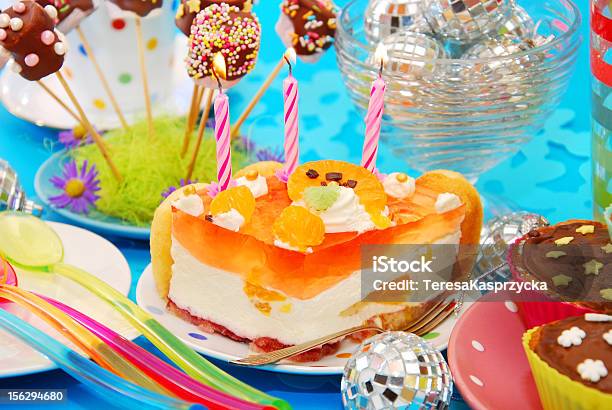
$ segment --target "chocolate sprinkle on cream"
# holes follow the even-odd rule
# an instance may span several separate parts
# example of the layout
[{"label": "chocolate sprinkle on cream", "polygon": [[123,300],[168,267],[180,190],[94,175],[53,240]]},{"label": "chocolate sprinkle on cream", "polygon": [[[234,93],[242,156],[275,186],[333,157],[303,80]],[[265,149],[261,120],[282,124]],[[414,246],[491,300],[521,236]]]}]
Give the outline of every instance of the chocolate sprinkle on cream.
[{"label": "chocolate sprinkle on cream", "polygon": [[353,188],[352,189],[356,187],[357,185],[357,181],[353,180],[349,180],[346,182],[346,186],[349,188]]},{"label": "chocolate sprinkle on cream", "polygon": [[206,215],[205,218],[205,220],[212,223],[213,222],[213,218],[212,215]]}]

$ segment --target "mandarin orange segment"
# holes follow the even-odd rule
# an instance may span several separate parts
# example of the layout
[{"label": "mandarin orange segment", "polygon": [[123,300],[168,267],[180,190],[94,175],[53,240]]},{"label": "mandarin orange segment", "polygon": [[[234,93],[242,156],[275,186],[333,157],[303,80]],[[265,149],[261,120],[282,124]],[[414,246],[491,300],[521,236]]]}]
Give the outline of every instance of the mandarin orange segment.
[{"label": "mandarin orange segment", "polygon": [[366,208],[366,211],[369,213],[373,223],[375,224],[378,229],[385,229],[389,228],[392,224],[392,222],[390,218],[379,211],[373,210]]},{"label": "mandarin orange segment", "polygon": [[337,181],[340,185],[350,186],[354,184],[353,189],[360,199],[360,203],[365,206],[368,211],[382,211],[385,207],[387,203],[387,198],[382,185],[378,178],[366,169],[360,166],[342,161],[332,160],[321,160],[306,163],[298,167],[290,177],[287,184],[288,195],[294,202],[302,199],[304,191],[307,187],[321,186],[323,183],[327,184],[341,176],[341,179]]},{"label": "mandarin orange segment", "polygon": [[228,212],[233,208],[241,214],[247,223],[251,219],[256,207],[255,199],[250,189],[245,186],[238,186],[236,187],[232,187],[217,194],[210,204],[210,211],[213,216]]},{"label": "mandarin orange segment", "polygon": [[274,233],[279,240],[304,251],[309,247],[321,244],[325,238],[325,227],[322,219],[318,216],[311,213],[305,208],[298,206],[290,206],[284,209],[273,225],[273,229]]}]

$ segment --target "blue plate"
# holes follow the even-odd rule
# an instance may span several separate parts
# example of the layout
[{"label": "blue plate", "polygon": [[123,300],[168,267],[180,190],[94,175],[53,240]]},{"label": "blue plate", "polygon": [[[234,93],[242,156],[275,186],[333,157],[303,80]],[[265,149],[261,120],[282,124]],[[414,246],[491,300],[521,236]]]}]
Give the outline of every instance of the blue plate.
[{"label": "blue plate", "polygon": [[87,215],[75,213],[67,209],[58,208],[52,204],[49,198],[57,195],[61,192],[49,181],[53,176],[61,174],[64,164],[68,159],[64,152],[59,152],[54,154],[41,165],[35,176],[34,185],[36,193],[40,200],[46,205],[65,218],[78,225],[102,234],[113,235],[128,238],[142,240],[149,240],[150,234],[150,227],[140,227],[132,225],[121,220],[102,213],[94,209]]}]

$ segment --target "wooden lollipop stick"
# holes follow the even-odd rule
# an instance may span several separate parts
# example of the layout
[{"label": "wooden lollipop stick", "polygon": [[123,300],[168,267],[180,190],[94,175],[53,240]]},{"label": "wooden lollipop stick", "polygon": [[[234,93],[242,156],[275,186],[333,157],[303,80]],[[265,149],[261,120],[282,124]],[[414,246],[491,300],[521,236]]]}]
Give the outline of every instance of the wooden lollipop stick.
[{"label": "wooden lollipop stick", "polygon": [[77,121],[77,123],[82,125],[83,122],[75,112],[65,103],[45,84],[41,80],[37,81],[37,82],[40,87],[53,99],[72,117]]},{"label": "wooden lollipop stick", "polygon": [[181,153],[181,157],[184,157],[187,151],[189,146],[194,124],[193,118],[196,116],[195,112],[197,112],[196,104],[197,102],[200,87],[196,84],[194,84],[190,103],[190,107],[189,112],[187,117],[185,133],[182,146]]},{"label": "wooden lollipop stick", "polygon": [[149,89],[147,72],[145,58],[145,49],[142,31],[142,24],[141,19],[138,15],[135,20],[139,59],[140,68],[143,84],[144,93],[146,110],[149,136],[151,140],[154,135],[153,119]]},{"label": "wooden lollipop stick", "polygon": [[127,131],[129,131],[129,126],[124,116],[105,76],[99,65],[91,47],[89,43],[80,26],[76,26],[76,30],[84,47],[85,51],[91,62],[110,101],[118,117],[123,128]]},{"label": "wooden lollipop stick", "polygon": [[283,56],[265,81],[255,95],[246,108],[235,123],[231,131],[231,137],[233,138],[237,137],[240,131],[240,128],[251,112],[260,100],[286,63],[285,61],[285,57]]},{"label": "wooden lollipop stick", "polygon": [[84,124],[83,124],[87,131],[92,137],[94,141],[100,150],[104,158],[108,164],[114,176],[120,183],[123,179],[112,159],[106,146],[102,138],[92,125],[68,84],[59,70],[56,74],[59,81],[65,90],[70,99],[77,110]]},{"label": "wooden lollipop stick", "polygon": [[190,180],[193,174],[199,152],[209,115],[210,108],[212,103],[213,95],[213,89],[206,88],[204,92],[205,96],[203,98],[205,102],[201,119],[199,124],[196,142],[190,163],[189,162],[188,170],[186,176],[186,180]]},{"label": "wooden lollipop stick", "polygon": [[193,131],[193,129],[198,118],[199,112],[202,102],[203,96],[205,89],[205,87],[200,86],[198,91],[197,98],[195,104],[195,109],[193,115],[191,119],[191,127]]}]

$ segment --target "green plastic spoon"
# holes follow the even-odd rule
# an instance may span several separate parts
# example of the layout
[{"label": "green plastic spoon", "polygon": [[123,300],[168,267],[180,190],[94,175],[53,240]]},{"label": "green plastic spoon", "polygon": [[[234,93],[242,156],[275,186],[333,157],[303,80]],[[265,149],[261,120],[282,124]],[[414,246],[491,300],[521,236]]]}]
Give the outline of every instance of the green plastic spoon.
[{"label": "green plastic spoon", "polygon": [[187,346],[159,323],[149,314],[133,302],[100,279],[74,266],[63,263],[64,250],[61,239],[45,222],[33,216],[11,212],[0,212],[0,254],[16,266],[35,271],[58,274],[74,281],[109,303],[119,312],[153,344],[188,375],[214,388],[249,401],[274,406],[282,410],[291,408],[287,402],[268,395],[236,379],[215,366]]}]

